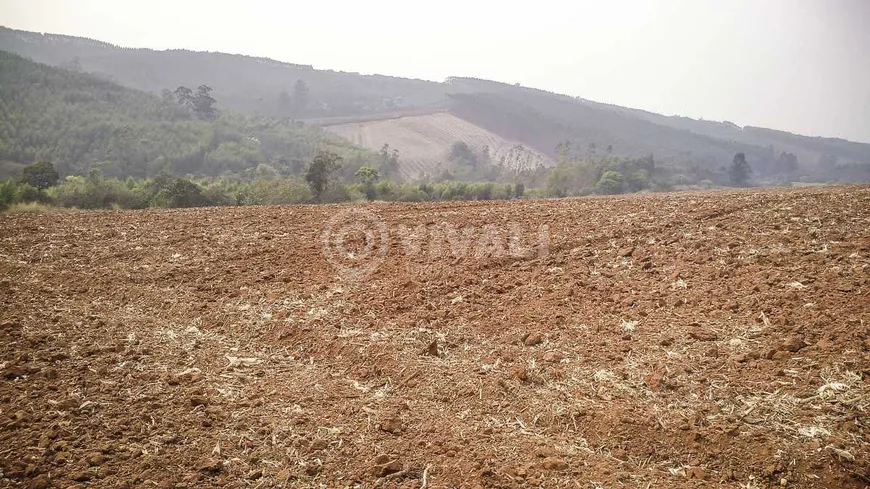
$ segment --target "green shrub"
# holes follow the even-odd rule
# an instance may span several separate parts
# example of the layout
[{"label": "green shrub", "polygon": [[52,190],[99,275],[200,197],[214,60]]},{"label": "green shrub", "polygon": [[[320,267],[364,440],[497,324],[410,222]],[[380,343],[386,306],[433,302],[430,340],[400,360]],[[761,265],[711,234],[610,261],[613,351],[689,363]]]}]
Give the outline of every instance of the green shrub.
[{"label": "green shrub", "polygon": [[239,184],[238,188],[235,192],[237,203],[242,205],[251,204],[267,205],[296,204],[307,202],[312,200],[313,196],[309,187],[296,180],[286,180],[256,181],[244,184]]},{"label": "green shrub", "polygon": [[104,179],[93,173],[89,178],[78,176],[69,176],[60,184],[47,190],[47,196],[56,206],[65,207],[73,207],[81,209],[131,208],[144,208],[147,204],[135,190],[130,188],[122,181],[115,179]]},{"label": "green shrub", "polygon": [[625,180],[629,191],[635,192],[647,189],[650,185],[648,172],[644,169],[639,169],[629,174],[628,178]]},{"label": "green shrub", "polygon": [[7,208],[15,202],[17,188],[17,184],[11,180],[8,180],[0,183],[0,210],[3,210]]},{"label": "green shrub", "polygon": [[621,173],[617,171],[610,170],[603,173],[603,174],[596,185],[596,189],[601,193],[610,195],[622,193],[623,187],[623,177]]},{"label": "green shrub", "polygon": [[416,188],[403,188],[403,190],[398,197],[397,201],[408,202],[424,202],[429,200],[429,196],[424,192]]}]

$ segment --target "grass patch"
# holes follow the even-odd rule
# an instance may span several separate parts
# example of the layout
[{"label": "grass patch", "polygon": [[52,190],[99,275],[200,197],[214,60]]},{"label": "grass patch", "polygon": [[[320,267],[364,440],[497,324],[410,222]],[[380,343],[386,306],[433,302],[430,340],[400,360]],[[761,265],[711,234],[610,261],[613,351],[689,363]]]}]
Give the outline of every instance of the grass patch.
[{"label": "grass patch", "polygon": [[12,204],[3,212],[11,214],[41,214],[63,212],[73,212],[77,210],[73,208],[63,208],[37,202],[29,202],[25,203],[20,203]]}]

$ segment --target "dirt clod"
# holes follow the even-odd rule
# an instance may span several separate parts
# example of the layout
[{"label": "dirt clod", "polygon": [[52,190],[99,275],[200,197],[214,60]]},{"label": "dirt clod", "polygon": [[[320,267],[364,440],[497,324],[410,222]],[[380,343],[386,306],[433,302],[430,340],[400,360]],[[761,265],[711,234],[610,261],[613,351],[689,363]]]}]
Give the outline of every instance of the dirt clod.
[{"label": "dirt clod", "polygon": [[209,402],[207,398],[202,396],[192,396],[189,401],[191,406],[204,406],[208,405]]},{"label": "dirt clod", "polygon": [[542,358],[546,362],[553,363],[557,363],[561,361],[564,357],[563,353],[550,351],[545,353]]},{"label": "dirt clod", "polygon": [[689,332],[689,337],[696,340],[701,341],[709,342],[710,341],[715,341],[718,339],[718,335],[714,332],[705,330],[695,330]]},{"label": "dirt clod", "polygon": [[541,467],[546,470],[560,471],[568,469],[568,465],[563,459],[555,457],[546,457],[541,463]]},{"label": "dirt clod", "polygon": [[662,390],[663,382],[665,377],[664,372],[655,372],[645,376],[644,380],[649,387],[654,391]]},{"label": "dirt clod", "polygon": [[385,464],[373,466],[372,472],[378,477],[385,477],[392,474],[397,473],[403,470],[403,465],[399,460],[394,460]]},{"label": "dirt clod", "polygon": [[40,474],[31,480],[28,486],[29,489],[47,489],[51,487],[51,482],[48,476],[44,474]]},{"label": "dirt clod", "polygon": [[435,357],[440,357],[437,340],[433,340],[424,350],[424,354]]},{"label": "dirt clod", "polygon": [[808,345],[807,344],[802,336],[791,336],[785,340],[781,346],[781,349],[790,352],[794,353],[799,351]]},{"label": "dirt clod", "polygon": [[708,477],[707,471],[701,467],[694,467],[687,470],[687,476],[691,479],[702,480],[706,480]]},{"label": "dirt clod", "polygon": [[541,344],[543,341],[543,337],[540,333],[534,332],[529,334],[525,337],[524,342],[525,346],[535,346]]},{"label": "dirt clod", "polygon": [[522,365],[517,364],[510,367],[508,373],[510,377],[519,380],[524,381],[528,380],[528,373],[526,368]]},{"label": "dirt clod", "polygon": [[382,421],[379,426],[381,430],[393,434],[400,434],[403,429],[403,424],[400,418],[392,417],[394,418],[388,418]]},{"label": "dirt clod", "polygon": [[67,477],[71,480],[78,482],[84,482],[90,480],[91,478],[90,474],[84,471],[78,471],[72,473]]},{"label": "dirt clod", "polygon": [[220,459],[212,458],[204,458],[197,463],[196,467],[198,471],[208,473],[214,473],[219,472],[223,469],[223,464]]},{"label": "dirt clod", "polygon": [[12,366],[3,370],[3,377],[8,380],[12,380],[20,377],[24,377],[27,373],[26,370],[18,366]]},{"label": "dirt clod", "polygon": [[387,463],[391,460],[391,457],[385,454],[381,454],[377,456],[376,456],[374,460],[372,461],[377,465],[383,465]]}]

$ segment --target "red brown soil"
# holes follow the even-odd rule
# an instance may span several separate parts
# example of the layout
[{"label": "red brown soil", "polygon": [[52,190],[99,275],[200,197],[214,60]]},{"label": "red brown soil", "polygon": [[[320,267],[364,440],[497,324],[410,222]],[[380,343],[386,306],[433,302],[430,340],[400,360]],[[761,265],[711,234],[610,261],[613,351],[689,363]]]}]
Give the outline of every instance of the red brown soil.
[{"label": "red brown soil", "polygon": [[367,204],[391,226],[448,223],[458,226],[518,222],[527,229],[550,225],[549,255],[532,259],[408,256],[394,243],[384,263],[363,283],[341,281],[323,257],[319,235],[325,222],[344,206],[262,207],[0,216],[0,485],[11,487],[663,487],[868,487],[870,453],[870,187],[835,187],[489,203]]}]

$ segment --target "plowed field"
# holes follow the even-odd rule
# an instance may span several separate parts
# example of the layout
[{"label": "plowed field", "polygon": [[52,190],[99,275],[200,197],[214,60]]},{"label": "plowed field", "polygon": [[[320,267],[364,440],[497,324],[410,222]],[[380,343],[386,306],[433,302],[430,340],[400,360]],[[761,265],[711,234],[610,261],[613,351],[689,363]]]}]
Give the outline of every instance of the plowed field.
[{"label": "plowed field", "polygon": [[[361,231],[347,231],[346,255],[326,260],[321,232],[356,216],[345,206],[257,207],[0,216],[0,487],[569,487],[573,488],[730,487],[859,488],[870,481],[870,189],[866,186],[482,203],[369,204],[362,207],[389,233],[387,254],[365,253]],[[438,229],[468,229],[469,252],[435,244]],[[337,275],[334,265],[363,255],[375,261],[367,277]],[[545,246],[522,256],[508,249],[515,230],[526,245],[546,237]]]}]

